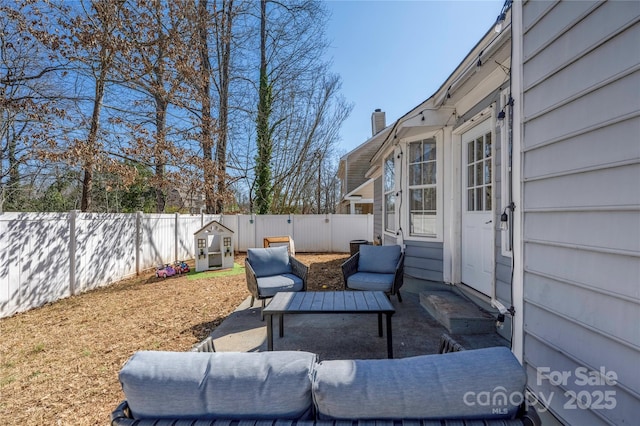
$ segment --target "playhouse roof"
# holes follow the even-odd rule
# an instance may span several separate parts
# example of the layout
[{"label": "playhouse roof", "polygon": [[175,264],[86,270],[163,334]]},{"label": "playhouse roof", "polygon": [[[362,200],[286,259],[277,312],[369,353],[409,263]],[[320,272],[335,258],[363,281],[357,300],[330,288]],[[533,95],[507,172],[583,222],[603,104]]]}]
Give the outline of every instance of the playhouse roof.
[{"label": "playhouse roof", "polygon": [[196,235],[204,232],[218,234],[229,233],[233,234],[234,231],[226,227],[219,222],[214,220],[210,222],[205,225],[200,229],[193,234]]}]

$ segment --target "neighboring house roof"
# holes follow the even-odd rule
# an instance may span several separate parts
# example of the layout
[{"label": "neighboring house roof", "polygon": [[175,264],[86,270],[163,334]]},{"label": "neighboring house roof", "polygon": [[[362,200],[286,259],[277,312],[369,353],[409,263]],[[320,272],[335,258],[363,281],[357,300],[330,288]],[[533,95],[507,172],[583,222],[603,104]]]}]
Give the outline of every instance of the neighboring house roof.
[{"label": "neighboring house roof", "polygon": [[367,184],[368,179],[365,175],[370,166],[370,160],[386,139],[392,126],[388,126],[354,149],[340,158],[338,176],[342,182],[342,199],[355,194]]}]

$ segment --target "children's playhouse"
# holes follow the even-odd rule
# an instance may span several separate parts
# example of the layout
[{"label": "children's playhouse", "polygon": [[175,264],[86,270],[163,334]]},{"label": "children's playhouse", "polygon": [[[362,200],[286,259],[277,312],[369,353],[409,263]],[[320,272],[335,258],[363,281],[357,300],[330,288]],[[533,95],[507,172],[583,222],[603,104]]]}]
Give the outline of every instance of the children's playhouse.
[{"label": "children's playhouse", "polygon": [[233,231],[223,225],[217,221],[212,221],[194,233],[194,237],[196,258],[196,272],[220,269],[233,268],[234,262]]}]

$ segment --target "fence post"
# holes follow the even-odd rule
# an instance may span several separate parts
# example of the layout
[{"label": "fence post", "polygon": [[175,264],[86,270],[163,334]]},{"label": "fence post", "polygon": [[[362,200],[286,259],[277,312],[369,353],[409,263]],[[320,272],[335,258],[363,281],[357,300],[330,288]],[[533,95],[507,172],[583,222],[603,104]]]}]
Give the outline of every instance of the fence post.
[{"label": "fence post", "polygon": [[69,287],[70,295],[76,295],[76,250],[77,246],[76,231],[76,221],[79,210],[71,210],[68,215],[69,235]]},{"label": "fence post", "polygon": [[179,259],[179,246],[180,241],[179,222],[179,217],[180,215],[177,211],[175,214],[174,235],[174,262],[178,261]]},{"label": "fence post", "polygon": [[136,272],[136,276],[140,275],[141,252],[142,238],[142,217],[143,213],[139,210],[136,214],[136,221],[135,244],[135,252]]},{"label": "fence post", "polygon": [[330,224],[329,227],[329,237],[330,235],[329,242],[329,252],[335,252],[334,244],[333,239],[334,232],[335,222],[333,215],[334,214],[329,213],[328,218]]}]

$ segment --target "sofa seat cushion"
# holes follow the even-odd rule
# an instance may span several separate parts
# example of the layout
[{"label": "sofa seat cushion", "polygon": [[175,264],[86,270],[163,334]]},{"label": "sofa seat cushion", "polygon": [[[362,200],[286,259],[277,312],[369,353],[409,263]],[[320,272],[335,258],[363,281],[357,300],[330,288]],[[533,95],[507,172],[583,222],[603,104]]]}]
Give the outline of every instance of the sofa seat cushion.
[{"label": "sofa seat cushion", "polygon": [[359,250],[358,267],[358,272],[385,273],[395,273],[396,267],[401,255],[401,247],[398,245],[385,245],[381,246],[365,245],[361,245]]},{"label": "sofa seat cushion", "polygon": [[119,378],[134,419],[228,419],[232,420],[255,419],[273,419],[306,420],[312,418],[311,375],[318,356],[307,352],[290,351],[255,353],[217,352],[219,353],[142,351],[134,354],[120,371]]},{"label": "sofa seat cushion", "polygon": [[247,250],[247,258],[257,277],[271,276],[291,273],[292,269],[287,246],[278,246],[280,247],[258,248],[252,248]]},{"label": "sofa seat cushion", "polygon": [[377,419],[381,420],[420,419],[468,419],[513,418],[524,395],[526,380],[525,371],[507,347],[490,348],[435,355],[428,355],[392,360],[337,360],[323,361],[316,367],[313,380],[313,393],[318,417],[323,420]]},{"label": "sofa seat cushion", "polygon": [[257,278],[260,296],[263,297],[273,297],[278,292],[294,292],[301,291],[304,285],[303,280],[295,275],[291,274],[283,274],[279,275]]},{"label": "sofa seat cushion", "polygon": [[395,275],[392,273],[388,274],[364,272],[358,272],[348,277],[347,282],[347,287],[356,290],[380,291],[387,292],[391,291]]}]

